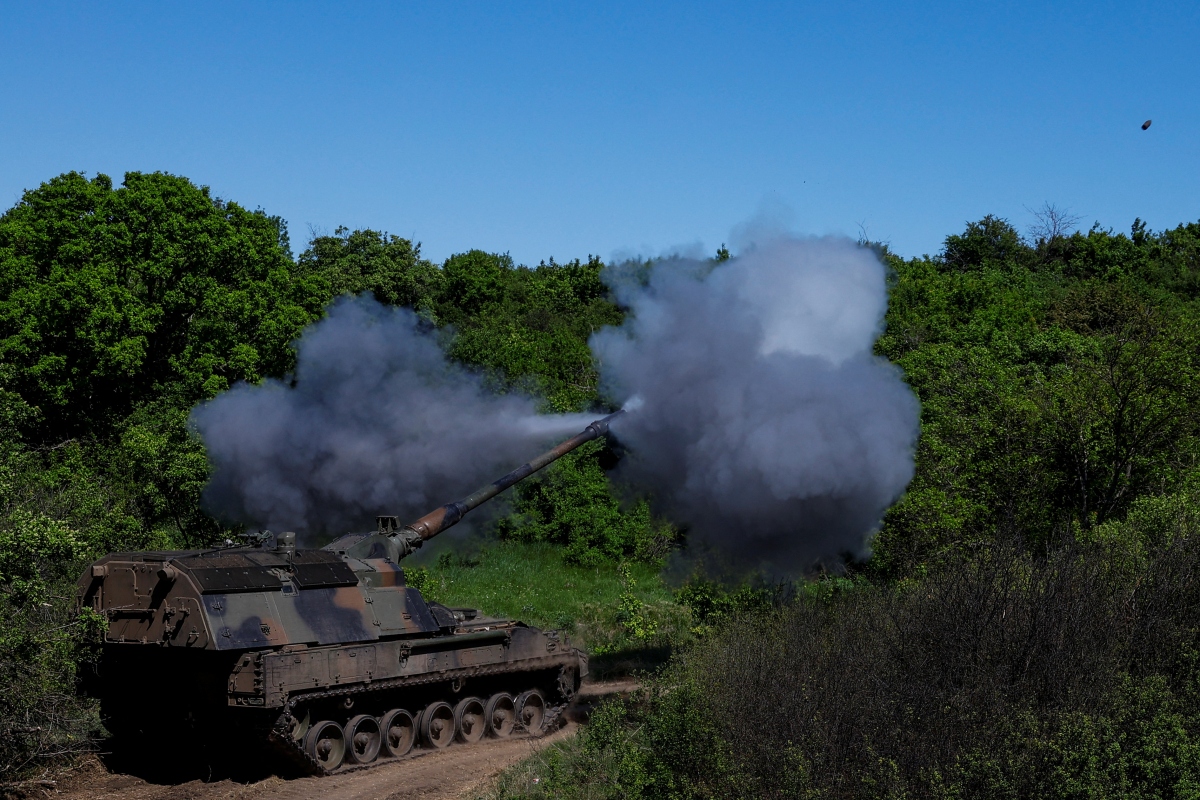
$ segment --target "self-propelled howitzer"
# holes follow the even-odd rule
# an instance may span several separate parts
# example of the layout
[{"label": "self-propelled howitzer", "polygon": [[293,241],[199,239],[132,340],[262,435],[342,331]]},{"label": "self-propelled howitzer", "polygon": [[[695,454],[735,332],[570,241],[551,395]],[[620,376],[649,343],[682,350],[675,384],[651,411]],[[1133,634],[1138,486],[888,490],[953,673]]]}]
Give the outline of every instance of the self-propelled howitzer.
[{"label": "self-propelled howitzer", "polygon": [[346,535],[319,549],[298,549],[293,533],[281,533],[261,545],[207,550],[112,553],[92,564],[78,580],[79,604],[106,619],[101,658],[90,688],[100,697],[103,721],[120,745],[144,752],[172,750],[177,757],[200,752],[213,764],[268,745],[315,773],[328,773],[347,763],[368,764],[381,757],[401,757],[416,745],[435,748],[545,729],[574,694],[587,671],[587,658],[562,632],[538,630],[516,621],[481,617],[478,611],[431,603],[406,582],[399,561],[481,504],[584,443],[605,435],[615,414],[590,424],[584,431],[496,481],[403,527],[396,517],[380,516],[374,533]]}]

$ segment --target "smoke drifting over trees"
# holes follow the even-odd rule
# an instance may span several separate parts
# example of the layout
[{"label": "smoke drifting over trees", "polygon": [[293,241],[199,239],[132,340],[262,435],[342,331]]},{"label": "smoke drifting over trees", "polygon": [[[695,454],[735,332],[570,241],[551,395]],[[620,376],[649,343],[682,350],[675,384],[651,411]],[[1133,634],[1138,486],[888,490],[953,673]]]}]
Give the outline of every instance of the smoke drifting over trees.
[{"label": "smoke drifting over trees", "polygon": [[630,279],[629,270],[615,269],[609,278],[620,301],[632,314],[622,327],[605,329],[592,338],[608,393],[633,410],[613,426],[630,451],[618,474],[634,486],[651,490],[671,519],[690,525],[690,542],[722,564],[791,573],[846,553],[862,554],[882,515],[911,479],[919,410],[917,400],[895,367],[872,355],[872,345],[880,331],[887,301],[884,267],[872,252],[843,239],[800,239],[776,237],[721,265],[675,258],[655,265],[645,282]]},{"label": "smoke drifting over trees", "polygon": [[211,512],[223,520],[305,533],[342,533],[368,525],[376,514],[395,513],[407,520],[455,499],[536,454],[543,443],[591,420],[589,415],[537,415],[535,400],[520,394],[498,395],[488,391],[479,375],[447,360],[435,337],[409,309],[385,307],[369,297],[345,297],[334,302],[326,319],[309,327],[299,341],[293,386],[274,378],[256,386],[241,384],[193,411],[192,420],[205,441],[214,470],[204,501]]},{"label": "smoke drifting over trees", "polygon": [[[869,534],[912,476],[918,406],[896,369],[870,353],[887,304],[884,268],[871,252],[845,240],[775,238],[724,264],[675,258],[646,266],[630,265],[609,270],[607,281],[630,316],[622,326],[606,328],[592,338],[608,395],[631,409],[614,429],[631,452],[618,474],[637,492],[649,492],[671,518],[689,526],[695,543],[720,552],[722,561],[791,572],[846,553],[863,553]],[[309,328],[299,342],[294,384],[242,385],[197,409],[193,416],[215,467],[205,501],[220,518],[254,525],[331,533],[367,524],[375,514],[389,512],[415,517],[519,464],[556,436],[583,426],[590,415],[540,415],[527,395],[489,393],[479,376],[447,360],[432,331],[424,328],[413,313],[363,298],[338,300],[325,320]]]}]

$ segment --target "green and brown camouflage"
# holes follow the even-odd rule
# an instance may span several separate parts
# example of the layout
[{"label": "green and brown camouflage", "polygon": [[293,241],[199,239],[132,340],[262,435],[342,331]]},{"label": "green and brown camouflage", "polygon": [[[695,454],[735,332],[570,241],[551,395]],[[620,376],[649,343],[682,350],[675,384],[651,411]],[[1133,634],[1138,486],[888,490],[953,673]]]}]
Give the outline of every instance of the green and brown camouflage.
[{"label": "green and brown camouflage", "polygon": [[[465,727],[505,736],[503,719],[541,728],[547,713],[568,702],[587,672],[587,656],[558,631],[540,631],[515,621],[485,618],[471,609],[453,609],[428,601],[406,582],[400,561],[482,503],[584,443],[606,434],[613,415],[592,423],[578,435],[474,493],[401,527],[396,517],[380,516],[374,533],[346,535],[319,549],[299,549],[294,533],[280,533],[257,547],[229,547],[210,550],[112,553],[92,564],[78,580],[78,602],[107,620],[99,672],[92,680],[107,725],[115,735],[145,742],[162,736],[164,720],[183,732],[201,733],[219,728],[261,733],[318,773],[337,768],[343,757],[361,762],[372,761],[370,729],[397,716],[411,718],[412,736],[436,747],[450,742],[439,732],[453,726],[460,741],[472,741]],[[381,729],[373,734],[393,756],[405,748],[386,746],[389,732]],[[444,709],[470,685],[481,696],[464,695],[451,713]],[[472,723],[471,709],[485,707],[487,720]]]}]

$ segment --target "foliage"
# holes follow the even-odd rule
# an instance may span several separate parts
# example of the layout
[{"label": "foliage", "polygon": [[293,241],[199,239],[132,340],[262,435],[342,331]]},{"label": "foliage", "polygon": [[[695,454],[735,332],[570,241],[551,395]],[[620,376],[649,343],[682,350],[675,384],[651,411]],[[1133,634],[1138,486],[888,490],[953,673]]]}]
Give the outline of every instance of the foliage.
[{"label": "foliage", "polygon": [[444,282],[436,308],[438,320],[456,332],[448,353],[457,360],[486,368],[493,376],[497,388],[516,385],[544,398],[550,411],[576,411],[596,405],[598,397],[598,374],[586,342],[592,333],[604,326],[620,324],[622,316],[599,277],[604,264],[597,258],[558,264],[552,260],[534,268],[514,267],[510,257],[475,250],[449,257],[442,268]]},{"label": "foliage", "polygon": [[[593,330],[622,318],[599,280],[600,260],[516,268],[508,258],[471,250],[437,266],[421,258],[419,244],[377,232],[339,228],[333,236],[316,236],[294,261],[284,221],[211,196],[208,189],[173,175],[129,173],[119,188],[105,175],[67,173],[31,190],[0,218],[0,588],[4,595],[4,663],[31,679],[17,686],[2,723],[77,702],[73,687],[79,624],[69,616],[73,579],[86,562],[109,550],[206,546],[229,535],[199,505],[209,470],[204,447],[186,428],[189,409],[235,383],[287,375],[295,359],[290,344],[336,294],[370,292],[383,302],[413,306],[430,323],[442,325],[451,356],[485,371],[498,392],[515,388],[542,394],[548,408],[576,410],[596,404],[596,373],[585,341]],[[624,556],[660,557],[645,505],[623,512],[607,490],[598,452],[573,464],[583,480],[562,479],[546,492],[566,491],[561,501],[596,502],[599,515],[552,526],[529,505],[528,520],[544,523],[528,540],[570,538],[582,563]],[[87,741],[86,705],[79,705],[71,735]],[[25,767],[58,750],[46,739]],[[45,639],[46,601],[53,610],[56,635]]]},{"label": "foliage", "polygon": [[234,382],[286,371],[293,356],[288,346],[301,326],[314,319],[327,296],[321,284],[296,279],[282,221],[211,197],[207,190],[171,175],[127,173],[124,187],[115,190],[107,175],[90,180],[70,172],[26,193],[20,202],[0,218],[0,361],[13,367],[6,385],[36,411],[36,424],[23,432],[40,443],[53,444],[77,437],[103,437],[139,404],[165,395],[184,407],[229,387]]},{"label": "foliage", "polygon": [[109,550],[202,545],[221,535],[220,527],[199,509],[199,495],[209,470],[202,446],[185,429],[190,406],[240,381],[285,373],[292,363],[291,341],[328,301],[328,285],[321,277],[298,274],[282,221],[211,197],[208,190],[171,175],[128,173],[120,189],[106,176],[68,173],[30,191],[0,218],[0,626],[0,667],[9,678],[0,705],[0,775],[34,772],[89,747],[97,730],[94,710],[76,691],[76,663],[88,657],[87,635],[99,622],[74,612],[74,580],[88,561]]},{"label": "foliage", "polygon": [[1094,228],[1030,247],[1004,221],[989,217],[948,239],[942,257],[904,260],[888,255],[893,274],[886,328],[876,351],[899,364],[922,402],[922,434],[918,444],[916,475],[905,496],[890,510],[875,543],[869,569],[876,576],[916,575],[955,549],[999,538],[1020,537],[1036,550],[1074,538],[1076,532],[1122,518],[1140,497],[1173,492],[1197,462],[1200,421],[1200,343],[1194,282],[1200,273],[1200,226],[1189,225],[1155,235],[1136,225],[1131,237]]},{"label": "foliage", "polygon": [[435,321],[435,303],[442,286],[442,273],[430,262],[420,257],[420,243],[370,230],[354,230],[339,226],[333,236],[316,236],[297,260],[300,274],[319,276],[328,283],[330,296],[370,292],[381,302],[393,305],[407,306]]},{"label": "foliage", "polygon": [[634,561],[618,563],[609,560],[586,568],[570,562],[563,548],[547,543],[506,542],[490,544],[466,558],[462,542],[452,542],[438,554],[437,549],[405,562],[406,580],[428,598],[447,605],[481,608],[486,614],[519,619],[533,625],[567,630],[592,653],[607,659],[598,668],[621,670],[624,662],[642,658],[636,651],[683,644],[691,638],[692,617],[686,609],[676,604],[654,565]]},{"label": "foliage", "polygon": [[89,750],[99,726],[93,708],[76,694],[75,662],[86,655],[88,633],[101,622],[90,616],[76,617],[72,584],[87,546],[86,538],[58,520],[14,502],[22,475],[20,454],[9,439],[7,458],[0,460],[0,590],[0,672],[6,676],[5,691],[0,697],[0,776],[42,771],[58,760]]},{"label": "foliage", "polygon": [[705,700],[690,683],[667,690],[659,683],[650,689],[627,701],[613,700],[602,705],[592,714],[587,727],[574,739],[551,746],[501,776],[486,796],[490,800],[514,800],[518,798],[563,798],[567,800],[596,800],[612,798],[651,798],[658,800],[698,797],[749,797],[740,787],[731,756],[705,711]]},{"label": "foliage", "polygon": [[517,541],[550,542],[565,546],[568,562],[587,567],[597,565],[607,560],[633,557],[646,562],[662,562],[676,537],[674,529],[651,516],[649,505],[643,498],[625,509],[615,496],[601,465],[601,459],[612,461],[606,442],[590,442],[553,464],[536,480],[522,482],[514,488],[514,514],[500,520],[496,527],[500,537]]},{"label": "foliage", "polygon": [[97,713],[92,705],[78,695],[76,685],[76,663],[86,656],[89,633],[97,629],[102,620],[88,616],[76,617],[73,596],[46,596],[34,604],[0,593],[0,670],[5,676],[5,690],[0,696],[0,775],[9,776],[41,773],[72,757],[90,750],[100,729]]},{"label": "foliage", "polygon": [[964,234],[947,236],[944,246],[943,262],[947,268],[956,271],[978,270],[991,265],[1008,265],[1018,262],[1029,254],[1029,249],[1018,234],[1007,221],[988,214],[981,221],[969,223]]},{"label": "foliage", "polygon": [[993,797],[1193,797],[1200,768],[1200,529],[1134,555],[1123,537],[1034,559],[1011,545],[991,545],[957,558],[915,583],[863,587],[822,600],[802,598],[779,608],[729,623],[695,643],[672,667],[646,702],[609,707],[575,747],[531,767],[546,778],[531,787],[528,764],[498,784],[499,797]]},{"label": "foliage", "polygon": [[[692,611],[700,635],[665,676],[661,695],[693,698],[686,711],[645,703],[609,707],[596,730],[503,777],[494,796],[657,797],[665,785],[675,797],[1195,797],[1200,751],[1199,655],[1200,479],[1197,444],[1197,283],[1200,279],[1200,224],[1152,234],[1139,220],[1128,236],[1098,228],[1070,234],[1060,227],[1030,246],[1004,221],[990,216],[952,237],[939,257],[903,260],[879,248],[891,269],[891,303],[877,352],[900,365],[923,404],[916,476],[905,496],[889,511],[863,572],[802,584],[791,595],[722,587],[693,577],[675,596]],[[645,732],[686,714],[698,715],[673,743],[650,743]],[[657,763],[671,778],[651,778]]]},{"label": "foliage", "polygon": [[[995,215],[969,224],[935,256],[906,260],[868,242],[890,268],[890,306],[876,352],[900,366],[923,404],[915,479],[882,523],[870,561],[798,586],[724,587],[696,575],[672,594],[657,574],[680,533],[652,515],[645,498],[618,498],[605,476],[620,454],[595,442],[518,487],[497,543],[472,558],[451,555],[409,568],[409,581],[436,599],[572,630],[608,663],[693,642],[655,692],[601,711],[581,742],[550,751],[545,782],[519,790],[572,796],[882,796],[1182,795],[1195,792],[1197,707],[1193,574],[1200,466],[1200,222],[1155,233],[1136,220],[1128,235],[1101,228],[1071,232],[1069,216],[1051,207],[1032,243]],[[239,381],[285,376],[294,362],[290,344],[337,294],[370,292],[383,302],[410,306],[439,331],[451,357],[480,370],[494,390],[533,392],[549,411],[603,408],[588,337],[624,317],[604,286],[600,259],[519,266],[506,255],[469,249],[433,265],[413,241],[367,229],[316,236],[294,260],[283,220],[222,200],[177,175],[129,173],[119,188],[107,177],[67,173],[31,190],[0,219],[0,668],[11,678],[0,704],[0,775],[30,772],[89,745],[96,718],[74,687],[98,621],[74,615],[71,583],[87,561],[108,550],[203,546],[227,535],[199,506],[209,469],[203,447],[186,429],[188,409]],[[794,712],[771,723],[766,739],[740,724],[734,701]],[[651,262],[628,265],[628,280],[644,279]]]},{"label": "foliage", "polygon": [[622,587],[622,591],[618,599],[617,620],[626,632],[636,640],[648,640],[654,638],[658,631],[658,623],[646,612],[646,604],[635,594],[636,583],[626,562],[617,565]]},{"label": "foliage", "polygon": [[676,601],[689,610],[697,623],[692,632],[698,635],[710,634],[717,626],[730,620],[771,608],[780,598],[780,587],[759,587],[747,585],[731,588],[700,575],[694,575],[674,593]]},{"label": "foliage", "polygon": [[72,531],[56,521],[45,516],[33,514],[24,509],[14,509],[7,517],[4,527],[0,529],[0,582],[8,591],[8,598],[16,607],[46,602],[51,582],[56,578],[68,577],[60,573],[63,568],[78,561],[81,549],[79,540]]}]

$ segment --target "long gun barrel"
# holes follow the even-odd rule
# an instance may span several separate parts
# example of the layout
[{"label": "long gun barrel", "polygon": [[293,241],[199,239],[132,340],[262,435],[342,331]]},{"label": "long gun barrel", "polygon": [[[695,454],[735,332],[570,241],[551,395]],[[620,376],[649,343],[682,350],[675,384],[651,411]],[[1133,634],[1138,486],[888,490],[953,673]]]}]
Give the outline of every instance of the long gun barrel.
[{"label": "long gun barrel", "polygon": [[428,540],[456,524],[470,511],[530,475],[538,471],[585,443],[607,434],[611,421],[625,412],[619,411],[590,424],[580,433],[526,463],[499,479],[479,489],[461,500],[445,505],[407,525],[407,529],[417,534],[421,540]]}]

